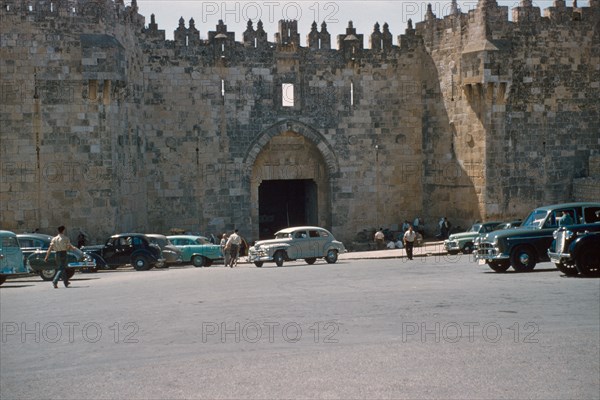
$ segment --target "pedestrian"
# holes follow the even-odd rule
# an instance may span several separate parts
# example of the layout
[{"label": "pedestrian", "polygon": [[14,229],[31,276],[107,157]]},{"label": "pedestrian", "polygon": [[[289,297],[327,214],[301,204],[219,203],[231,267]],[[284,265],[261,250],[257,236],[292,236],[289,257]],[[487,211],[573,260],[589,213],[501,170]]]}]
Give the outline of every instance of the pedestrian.
[{"label": "pedestrian", "polygon": [[403,238],[404,244],[404,248],[405,246],[407,256],[409,260],[413,260],[413,254],[414,242],[416,239],[416,232],[414,231],[412,226],[409,226],[409,228],[405,233]]},{"label": "pedestrian", "polygon": [[46,254],[44,260],[46,263],[52,250],[55,250],[55,260],[57,271],[54,277],[53,282],[54,288],[58,288],[57,282],[58,283],[62,276],[65,288],[69,286],[69,278],[66,270],[67,266],[67,251],[71,249],[76,250],[76,248],[70,243],[70,239],[65,235],[66,227],[61,225],[57,228],[58,232],[57,236],[53,237]]},{"label": "pedestrian", "polygon": [[385,244],[384,242],[385,236],[383,232],[383,228],[380,227],[378,231],[375,233],[374,237],[374,241],[376,245],[376,250],[380,250],[385,248]]},{"label": "pedestrian", "polygon": [[229,250],[230,256],[229,265],[232,269],[237,262],[241,240],[241,238],[238,234],[238,229],[235,229],[227,241],[226,246]]},{"label": "pedestrian", "polygon": [[85,246],[86,242],[86,234],[81,230],[80,229],[77,239],[77,248],[81,249],[81,248]]},{"label": "pedestrian", "polygon": [[226,233],[225,232],[222,236],[220,243],[221,248],[223,256],[224,256],[224,261],[225,267],[227,267],[229,263],[230,255],[229,248],[227,247],[227,243],[228,237]]},{"label": "pedestrian", "polygon": [[451,227],[451,223],[448,221],[447,217],[443,217],[443,220],[441,221],[440,230],[440,236],[442,240],[447,239],[449,235]]}]

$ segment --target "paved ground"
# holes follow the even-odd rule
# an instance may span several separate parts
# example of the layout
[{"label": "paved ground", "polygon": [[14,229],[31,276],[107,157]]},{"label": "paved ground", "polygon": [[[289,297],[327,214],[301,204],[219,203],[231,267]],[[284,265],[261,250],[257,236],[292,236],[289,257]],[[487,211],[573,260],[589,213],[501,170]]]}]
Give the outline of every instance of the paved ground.
[{"label": "paved ground", "polygon": [[[72,288],[51,289],[51,284],[36,278],[12,280],[0,287],[1,340],[0,345],[0,395],[1,399],[44,398],[56,399],[177,398],[434,398],[490,398],[499,399],[600,398],[600,279],[565,278],[548,263],[538,265],[536,272],[496,274],[464,257],[450,258],[432,253],[409,262],[406,258],[382,258],[404,255],[404,250],[344,254],[336,265],[289,263],[283,267],[242,265],[234,270],[219,266],[207,268],[181,267],[143,272],[126,269],[95,274],[76,274]],[[381,259],[355,259],[374,256]]]}]

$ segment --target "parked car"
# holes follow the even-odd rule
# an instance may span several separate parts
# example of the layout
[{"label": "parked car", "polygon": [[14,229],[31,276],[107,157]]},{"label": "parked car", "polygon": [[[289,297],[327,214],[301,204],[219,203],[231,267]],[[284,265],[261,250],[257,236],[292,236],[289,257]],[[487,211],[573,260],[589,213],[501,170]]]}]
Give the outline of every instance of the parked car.
[{"label": "parked car", "polygon": [[444,247],[449,254],[457,254],[462,251],[465,254],[471,254],[475,247],[474,243],[479,235],[493,231],[501,222],[487,222],[485,223],[479,223],[473,224],[471,228],[466,232],[451,234],[444,242]]},{"label": "parked car", "polygon": [[520,226],[516,228],[495,231],[488,233],[487,237],[480,243],[479,248],[475,253],[475,258],[481,263],[485,263],[496,272],[505,272],[511,265],[516,272],[532,271],[538,262],[549,261],[547,250],[552,244],[554,231],[559,227],[559,219],[565,213],[569,215],[571,220],[577,224],[592,223],[598,221],[597,213],[600,209],[600,203],[568,203],[545,206],[533,210]]},{"label": "parked car", "polygon": [[0,230],[0,284],[4,283],[9,275],[24,274],[28,272],[23,261],[23,255],[18,241],[17,236],[14,232],[4,230]]},{"label": "parked car", "polygon": [[[507,222],[503,222],[496,226],[492,231],[515,228],[516,227],[520,226],[522,222],[522,220],[518,219],[520,220],[516,220]],[[478,250],[480,242],[485,240],[486,237],[489,232],[485,232],[480,234],[479,234],[477,238],[475,238],[474,243],[474,250]]]},{"label": "parked car", "polygon": [[161,249],[163,256],[165,259],[165,265],[168,266],[168,265],[182,263],[183,261],[181,250],[170,242],[168,238],[164,235],[158,234],[146,234],[151,243],[157,244]]},{"label": "parked car", "polygon": [[137,233],[121,233],[110,237],[104,245],[92,246],[86,246],[81,249],[86,253],[90,255],[96,262],[98,266],[104,268],[115,269],[120,266],[129,264],[139,271],[143,271],[148,270],[154,267],[161,267],[166,263],[159,246],[150,242],[148,238],[143,234]]},{"label": "parked car", "polygon": [[286,228],[275,233],[275,239],[257,241],[255,245],[249,248],[249,254],[248,259],[258,267],[262,267],[264,262],[275,262],[277,266],[282,266],[285,261],[291,261],[299,259],[303,259],[309,264],[314,264],[318,258],[324,258],[327,263],[335,263],[338,258],[338,254],[346,251],[342,242],[335,240],[334,236],[327,230],[319,227],[307,226]]},{"label": "parked car", "polygon": [[47,250],[49,246],[52,239],[52,236],[44,234],[34,233],[25,233],[23,234],[17,234],[18,241],[22,251],[26,267],[27,265],[27,260],[30,255],[39,250]]},{"label": "parked car", "polygon": [[196,267],[207,267],[212,265],[215,261],[219,261],[223,259],[222,249],[220,245],[212,244],[207,237],[192,235],[172,235],[167,237],[171,242],[174,245],[181,251],[183,262],[191,262]]},{"label": "parked car", "polygon": [[579,273],[585,276],[600,276],[600,221],[592,224],[574,225],[559,228],[553,233],[554,240],[548,253],[550,259],[563,274],[568,275],[576,275]]},{"label": "parked car", "polygon": [[[45,259],[47,253],[47,249],[46,250],[39,249],[29,255],[27,259],[27,264],[31,270],[39,275],[44,280],[49,281],[53,280],[57,272],[56,266],[55,255],[56,253],[53,251],[49,254],[47,262]],[[96,263],[93,258],[78,249],[76,250],[69,250],[67,253],[67,267],[66,272],[69,279],[72,277],[77,270],[83,270],[91,272],[96,272],[97,270]]]}]

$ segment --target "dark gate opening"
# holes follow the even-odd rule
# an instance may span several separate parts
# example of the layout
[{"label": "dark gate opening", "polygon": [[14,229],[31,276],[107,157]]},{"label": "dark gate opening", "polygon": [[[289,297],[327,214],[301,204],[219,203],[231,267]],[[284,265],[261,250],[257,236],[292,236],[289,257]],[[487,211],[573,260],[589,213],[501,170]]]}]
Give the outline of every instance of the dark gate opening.
[{"label": "dark gate opening", "polygon": [[274,233],[283,228],[292,226],[311,225],[316,225],[318,217],[317,208],[317,184],[312,180],[264,180],[259,187],[259,235],[260,239],[266,239],[273,238]]}]

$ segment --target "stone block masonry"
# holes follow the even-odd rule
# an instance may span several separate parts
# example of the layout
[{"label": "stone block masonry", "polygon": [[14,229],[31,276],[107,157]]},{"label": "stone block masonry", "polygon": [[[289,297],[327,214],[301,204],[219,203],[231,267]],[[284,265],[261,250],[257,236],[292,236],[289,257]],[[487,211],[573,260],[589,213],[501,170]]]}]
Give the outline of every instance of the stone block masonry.
[{"label": "stone block masonry", "polygon": [[[307,47],[301,47],[296,21],[282,21],[272,43],[260,22],[249,22],[240,42],[221,20],[202,40],[193,20],[181,20],[171,42],[151,15],[148,26],[135,2],[101,1],[1,0],[0,15],[0,226],[17,231],[37,229],[51,234],[59,224],[85,229],[96,242],[115,232],[130,231],[169,233],[172,227],[210,235],[237,228],[251,241],[278,225],[293,221],[323,225],[349,244],[361,230],[401,224],[404,219],[424,218],[431,234],[440,216],[447,216],[456,225],[468,226],[473,220],[523,218],[531,208],[552,202],[599,198],[596,183],[573,182],[577,178],[596,179],[600,149],[600,64],[599,1],[591,0],[589,7],[568,7],[561,1],[542,13],[528,1],[521,1],[509,22],[507,9],[493,0],[479,1],[477,8],[462,14],[454,1],[450,14],[439,19],[429,10],[423,23],[409,24],[393,46],[391,25],[375,26],[369,37],[370,49],[363,48],[362,34],[349,23],[345,33],[329,33],[326,24],[314,24],[307,36]],[[276,186],[284,180],[296,186]],[[289,204],[278,211],[277,202]]]}]

